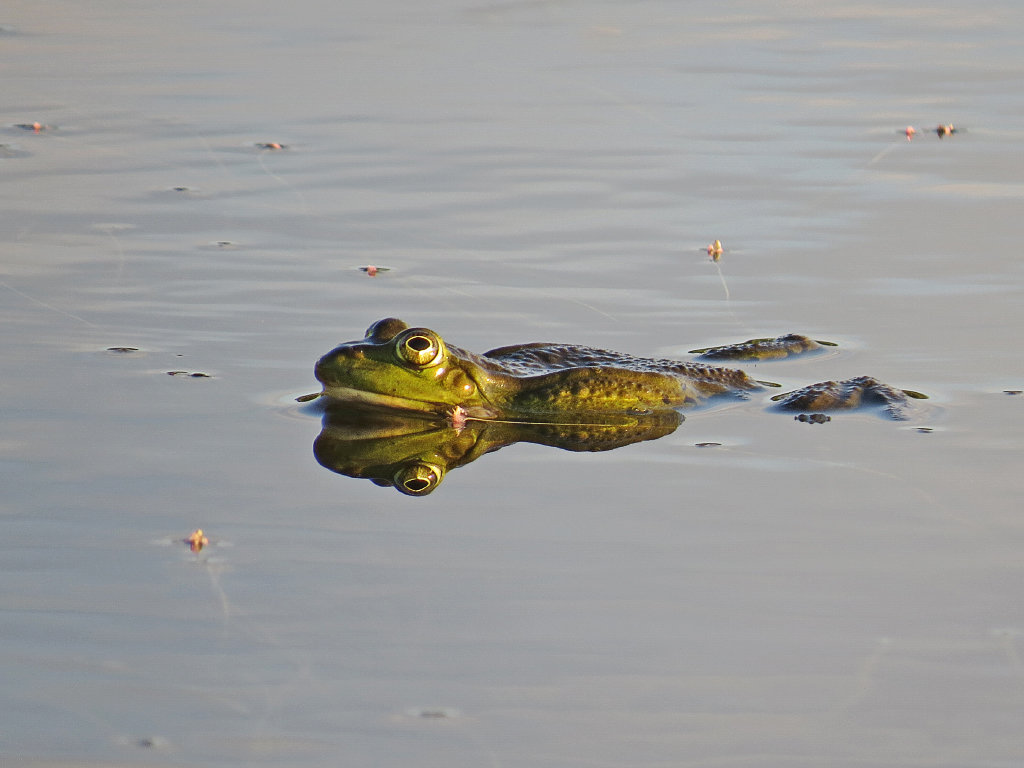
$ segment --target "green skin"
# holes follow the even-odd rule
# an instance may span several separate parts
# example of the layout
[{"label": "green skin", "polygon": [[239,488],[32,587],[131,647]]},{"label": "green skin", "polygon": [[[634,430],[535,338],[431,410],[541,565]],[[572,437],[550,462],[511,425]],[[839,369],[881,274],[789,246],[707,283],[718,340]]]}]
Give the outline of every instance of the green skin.
[{"label": "green skin", "polygon": [[342,475],[369,479],[380,486],[392,486],[405,495],[424,496],[438,487],[451,470],[469,464],[486,454],[518,442],[528,442],[573,451],[607,451],[637,442],[657,439],[673,432],[684,419],[676,410],[663,410],[649,414],[589,414],[584,425],[579,423],[472,419],[457,429],[445,420],[424,418],[419,413],[407,413],[393,409],[365,409],[349,405],[328,403],[324,411],[323,429],[314,443],[314,455],[321,465]]},{"label": "green skin", "polygon": [[[419,413],[481,419],[547,419],[585,416],[589,413],[642,413],[693,406],[715,395],[758,390],[763,385],[742,371],[700,363],[647,359],[586,347],[542,343],[503,347],[478,355],[447,344],[437,333],[425,328],[411,328],[399,319],[387,318],[372,324],[363,340],[341,344],[318,361],[314,370],[327,398]],[[810,404],[817,409],[849,408],[873,400],[885,404],[894,418],[900,418],[907,394],[865,376],[843,382],[825,382],[784,396],[778,407],[796,411]],[[742,359],[772,359],[817,349],[820,344],[802,336],[793,335],[698,351],[711,359],[737,358]]]}]

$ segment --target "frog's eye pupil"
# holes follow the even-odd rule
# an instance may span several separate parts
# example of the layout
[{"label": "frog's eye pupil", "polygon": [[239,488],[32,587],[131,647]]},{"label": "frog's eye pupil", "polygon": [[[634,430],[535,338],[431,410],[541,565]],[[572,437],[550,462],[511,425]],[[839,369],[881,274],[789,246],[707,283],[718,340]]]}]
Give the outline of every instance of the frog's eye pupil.
[{"label": "frog's eye pupil", "polygon": [[443,346],[440,339],[430,334],[418,330],[398,339],[397,353],[401,359],[410,364],[419,367],[427,367],[439,364],[443,358]]},{"label": "frog's eye pupil", "polygon": [[412,336],[406,343],[409,348],[417,352],[423,352],[428,350],[432,345],[431,340],[423,336]]}]

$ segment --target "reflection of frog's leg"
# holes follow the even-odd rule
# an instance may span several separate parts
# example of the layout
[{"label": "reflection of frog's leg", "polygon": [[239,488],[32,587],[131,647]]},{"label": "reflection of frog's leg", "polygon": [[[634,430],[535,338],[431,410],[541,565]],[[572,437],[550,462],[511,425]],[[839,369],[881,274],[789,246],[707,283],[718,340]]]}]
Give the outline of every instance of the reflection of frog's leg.
[{"label": "reflection of frog's leg", "polygon": [[897,389],[868,376],[861,376],[842,381],[829,381],[810,385],[795,391],[774,396],[772,400],[777,402],[780,409],[794,411],[816,411],[853,409],[865,404],[875,403],[883,405],[885,411],[895,420],[905,420],[909,418],[910,403],[908,398],[923,399],[927,397],[914,391]]},{"label": "reflection of frog's leg", "polygon": [[795,334],[787,334],[779,337],[752,339],[734,344],[691,350],[691,354],[700,354],[700,359],[713,360],[763,360],[780,359],[801,354],[820,351],[825,347],[836,346],[833,342],[816,341],[806,336]]}]

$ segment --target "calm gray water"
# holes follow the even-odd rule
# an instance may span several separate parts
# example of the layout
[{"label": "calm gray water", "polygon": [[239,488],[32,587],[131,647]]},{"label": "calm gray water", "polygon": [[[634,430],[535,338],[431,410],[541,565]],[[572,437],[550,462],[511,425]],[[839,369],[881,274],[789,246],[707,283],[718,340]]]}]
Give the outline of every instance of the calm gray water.
[{"label": "calm gray water", "polygon": [[[1,108],[0,391],[0,757],[11,766],[417,766],[421,768],[1019,766],[1024,760],[1024,524],[1020,512],[1024,398],[1020,349],[1024,175],[1024,7],[1015,2],[484,2],[9,2],[0,9]],[[431,496],[415,499],[322,469],[311,455],[321,420],[291,400],[314,389],[315,358],[389,314],[432,328],[468,350],[538,340],[576,342],[654,356],[793,330],[842,343],[838,354],[754,370],[787,386],[866,373],[932,396],[909,423],[856,412],[813,426],[767,410],[759,399],[692,413],[673,435],[608,453],[581,454],[521,443],[453,472]],[[180,540],[199,526],[213,542],[195,555]],[[715,263],[702,249],[719,237],[727,252]],[[941,121],[961,130],[941,141],[932,130]],[[391,268],[371,279],[356,268],[369,263]]]}]

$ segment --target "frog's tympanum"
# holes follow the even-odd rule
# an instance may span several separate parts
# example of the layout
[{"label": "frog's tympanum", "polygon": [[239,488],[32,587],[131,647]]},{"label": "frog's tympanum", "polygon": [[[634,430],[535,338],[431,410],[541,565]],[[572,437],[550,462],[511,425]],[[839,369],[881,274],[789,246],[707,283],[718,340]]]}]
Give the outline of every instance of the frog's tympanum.
[{"label": "frog's tympanum", "polygon": [[[448,344],[436,332],[388,317],[371,325],[364,339],[341,344],[318,361],[314,372],[324,389],[317,396],[328,404],[324,430],[317,441],[316,454],[322,464],[345,474],[364,477],[414,495],[425,495],[439,484],[446,471],[513,442],[530,441],[575,450],[603,450],[668,434],[683,420],[678,410],[721,396],[747,396],[774,384],[753,379],[742,371],[701,362],[641,358],[589,347],[547,343],[535,343],[503,347],[478,355]],[[911,398],[924,398],[920,393],[896,389],[865,375],[839,382],[824,382],[772,397],[778,409],[797,411],[850,409],[875,403],[894,419],[908,419]],[[770,360],[817,352],[835,345],[792,334],[769,339],[756,339],[733,345],[694,350],[701,360]],[[378,413],[367,422],[366,408]],[[354,411],[364,414],[357,419],[344,414]]]}]

